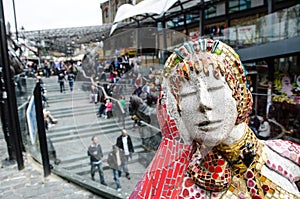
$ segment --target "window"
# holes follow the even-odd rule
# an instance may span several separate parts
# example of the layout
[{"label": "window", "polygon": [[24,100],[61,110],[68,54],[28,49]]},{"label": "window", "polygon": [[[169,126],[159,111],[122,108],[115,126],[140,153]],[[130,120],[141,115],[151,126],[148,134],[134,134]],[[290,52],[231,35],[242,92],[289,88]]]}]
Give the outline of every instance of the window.
[{"label": "window", "polygon": [[105,12],[105,17],[108,18],[109,17],[108,14],[108,9],[106,8],[104,12]]},{"label": "window", "polygon": [[251,0],[231,0],[233,1],[229,1],[229,13],[231,13],[244,10],[251,8]]},{"label": "window", "polygon": [[209,7],[207,10],[206,8],[204,12],[205,16],[205,19],[209,19],[210,18],[218,16],[217,15],[217,10],[215,6],[213,6]]}]

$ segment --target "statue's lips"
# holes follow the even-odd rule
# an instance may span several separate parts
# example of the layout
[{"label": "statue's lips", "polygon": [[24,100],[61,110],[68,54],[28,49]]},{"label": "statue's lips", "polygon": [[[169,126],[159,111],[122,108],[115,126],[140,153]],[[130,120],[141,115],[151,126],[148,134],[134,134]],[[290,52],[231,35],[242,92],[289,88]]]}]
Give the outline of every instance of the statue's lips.
[{"label": "statue's lips", "polygon": [[205,126],[211,123],[210,121],[203,121],[199,123],[198,126],[199,127]]},{"label": "statue's lips", "polygon": [[215,129],[222,125],[222,120],[216,120],[214,121],[202,121],[197,125],[195,126],[199,127],[200,130],[202,130],[206,131]]}]

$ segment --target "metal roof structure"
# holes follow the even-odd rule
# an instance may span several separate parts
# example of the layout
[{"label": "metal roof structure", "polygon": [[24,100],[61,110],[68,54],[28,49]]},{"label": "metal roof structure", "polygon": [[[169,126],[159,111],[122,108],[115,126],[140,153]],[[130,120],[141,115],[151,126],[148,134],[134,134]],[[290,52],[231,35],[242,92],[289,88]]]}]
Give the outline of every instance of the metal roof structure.
[{"label": "metal roof structure", "polygon": [[25,40],[27,46],[37,47],[44,48],[49,51],[54,51],[63,53],[68,54],[72,54],[72,50],[79,47],[81,44],[85,44],[93,42],[99,42],[108,36],[109,31],[111,27],[111,24],[103,24],[105,25],[93,26],[67,28],[51,29],[31,31],[23,31],[19,32],[19,38]]}]

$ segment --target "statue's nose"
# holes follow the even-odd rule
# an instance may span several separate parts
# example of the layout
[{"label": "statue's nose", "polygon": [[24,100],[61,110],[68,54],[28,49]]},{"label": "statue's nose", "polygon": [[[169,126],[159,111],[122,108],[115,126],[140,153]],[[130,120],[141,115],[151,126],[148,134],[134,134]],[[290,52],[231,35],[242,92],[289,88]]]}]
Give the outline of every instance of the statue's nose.
[{"label": "statue's nose", "polygon": [[199,99],[199,111],[203,113],[209,110],[212,110],[212,99],[209,93],[206,89],[200,89],[199,96],[200,94]]}]

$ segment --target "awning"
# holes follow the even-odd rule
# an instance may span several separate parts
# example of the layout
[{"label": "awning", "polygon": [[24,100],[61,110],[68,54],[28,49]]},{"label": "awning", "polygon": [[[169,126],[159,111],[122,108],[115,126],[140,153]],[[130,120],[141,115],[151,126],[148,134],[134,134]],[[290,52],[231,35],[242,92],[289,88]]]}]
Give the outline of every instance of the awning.
[{"label": "awning", "polygon": [[113,33],[117,26],[117,23],[128,18],[140,15],[161,15],[163,14],[175,4],[178,0],[145,0],[135,5],[127,4],[123,4],[123,5],[119,7],[114,20],[113,25],[110,32],[110,36]]}]

